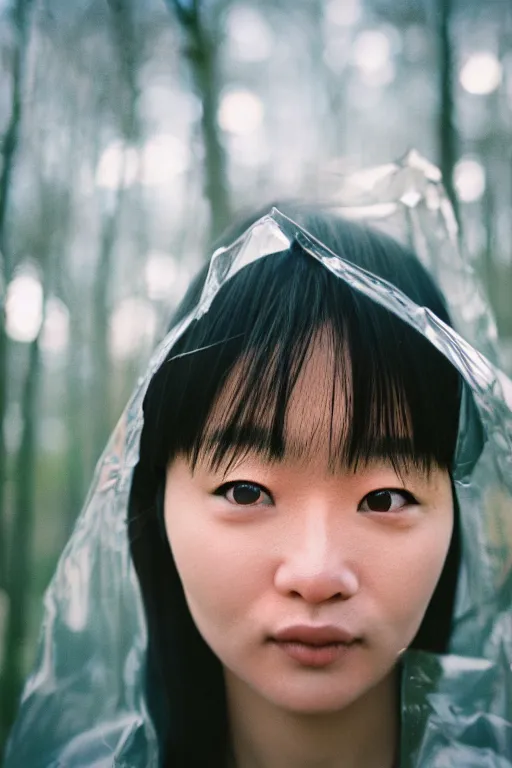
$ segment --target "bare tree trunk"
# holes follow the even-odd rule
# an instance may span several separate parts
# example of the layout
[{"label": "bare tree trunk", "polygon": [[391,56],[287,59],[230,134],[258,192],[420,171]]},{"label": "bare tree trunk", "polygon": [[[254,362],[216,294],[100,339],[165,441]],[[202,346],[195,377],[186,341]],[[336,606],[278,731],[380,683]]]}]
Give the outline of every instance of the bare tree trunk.
[{"label": "bare tree trunk", "polygon": [[[507,314],[510,315],[510,292],[506,290],[508,282],[507,270],[500,255],[503,246],[498,237],[498,219],[504,192],[508,185],[502,175],[503,162],[510,161],[510,132],[511,124],[507,125],[505,116],[508,115],[506,90],[497,88],[487,99],[488,108],[493,117],[486,135],[477,144],[478,153],[485,171],[486,184],[482,202],[484,227],[486,236],[482,262],[484,280],[488,297],[496,318],[500,337],[502,332],[506,327]],[[507,3],[502,9],[496,9],[500,25],[498,39],[498,58],[503,61],[512,44],[512,11]],[[500,194],[495,193],[500,188]]]},{"label": "bare tree trunk", "polygon": [[69,537],[84,499],[85,481],[85,455],[83,443],[84,437],[84,428],[82,415],[84,402],[86,394],[82,381],[82,366],[81,361],[82,343],[79,319],[73,311],[70,315],[70,327],[69,350],[66,375],[67,379],[66,386],[67,405],[66,409],[67,421],[68,442],[66,451],[67,481],[65,510],[63,524],[63,545]]},{"label": "bare tree trunk", "polygon": [[57,225],[66,220],[66,207],[56,201],[50,194],[48,188],[41,184],[39,195],[41,207],[34,234],[39,247],[39,262],[42,279],[43,315],[37,336],[28,346],[28,361],[21,393],[22,434],[14,471],[14,511],[9,540],[11,555],[8,562],[7,585],[9,604],[5,632],[5,652],[0,689],[2,696],[0,730],[6,735],[14,717],[25,674],[24,658],[29,629],[33,542],[36,500],[37,429],[40,416],[38,405],[42,374],[40,343],[49,288],[54,284],[55,273],[59,271],[60,252],[57,247]]},{"label": "bare tree trunk", "polygon": [[5,488],[7,476],[7,449],[5,441],[4,428],[4,423],[7,406],[7,376],[8,354],[8,340],[5,328],[5,311],[2,307],[2,316],[0,324],[0,590],[7,588],[7,526],[5,503]]},{"label": "bare tree trunk", "polygon": [[497,300],[496,281],[498,277],[496,270],[494,255],[495,245],[495,226],[496,210],[494,194],[489,181],[492,176],[490,172],[492,164],[491,159],[484,150],[484,166],[486,170],[487,182],[483,200],[483,221],[486,232],[483,260],[483,277],[490,303],[495,313],[499,314],[500,307],[497,304]]},{"label": "bare tree trunk", "polygon": [[111,32],[117,54],[121,79],[125,87],[124,102],[121,117],[121,130],[125,143],[124,158],[112,207],[105,215],[102,229],[99,258],[93,291],[94,318],[92,343],[95,360],[94,394],[95,422],[94,449],[97,454],[103,449],[112,427],[111,399],[110,395],[111,369],[108,345],[108,329],[111,305],[111,277],[115,245],[117,240],[126,193],[125,184],[125,176],[127,152],[139,139],[139,128],[136,109],[138,93],[136,78],[138,55],[135,40],[133,18],[133,9],[131,0],[109,0],[111,15]]},{"label": "bare tree trunk", "polygon": [[[319,126],[317,156],[323,156],[327,159],[331,158],[336,161],[342,161],[347,149],[347,85],[349,74],[348,58],[343,70],[335,73],[325,59],[325,55],[327,43],[324,18],[325,4],[322,0],[307,0],[302,6],[311,49],[311,63],[314,92],[312,107],[316,114],[322,117]],[[322,197],[330,193],[329,184],[337,183],[331,169],[328,174],[318,175],[316,168],[318,162],[315,158],[313,171],[317,187],[314,191]],[[346,35],[352,38],[354,34],[347,31]],[[341,166],[337,166],[338,173]]]},{"label": "bare tree trunk", "polygon": [[[84,356],[83,328],[84,298],[72,275],[66,257],[70,246],[73,224],[73,192],[72,183],[68,181],[66,185],[66,192],[63,197],[58,211],[53,212],[59,227],[61,235],[55,249],[57,256],[52,291],[64,301],[69,313],[69,334],[65,374],[66,380],[66,404],[63,411],[66,422],[67,442],[65,454],[66,468],[65,472],[66,486],[62,517],[62,547],[68,539],[85,496],[86,448],[86,429],[84,415],[88,410],[86,392],[83,384]],[[73,165],[79,126],[83,125],[85,115],[74,105],[69,109],[72,117],[69,124],[67,151],[63,158],[62,166],[65,174]]]},{"label": "bare tree trunk", "polygon": [[[86,432],[83,414],[87,409],[87,399],[83,381],[83,300],[79,295],[68,274],[64,273],[65,268],[58,270],[58,284],[57,291],[63,299],[69,311],[69,335],[66,365],[66,405],[65,409],[67,434],[66,459],[66,495],[63,513],[62,533],[63,537],[62,546],[66,542],[71,532],[84,499],[86,462],[85,457],[86,453],[84,445],[86,438]],[[71,203],[67,212],[67,230],[61,246],[61,261],[64,265],[65,250],[69,245],[68,237],[71,218]],[[71,167],[68,161],[65,167]]]},{"label": "bare tree trunk", "polygon": [[[185,6],[177,0],[165,0],[170,9],[174,10],[186,37],[186,53],[195,87],[202,106],[201,128],[205,154],[205,193],[210,209],[210,230],[212,241],[216,238],[228,223],[230,215],[230,208],[225,153],[218,131],[217,116],[219,93],[216,45],[201,19],[201,0],[193,0]],[[220,9],[216,8],[216,14],[220,16]]]},{"label": "bare tree trunk", "polygon": [[137,112],[137,103],[139,92],[137,81],[138,63],[141,53],[138,49],[138,41],[136,40],[133,16],[133,0],[108,0],[111,12],[111,30],[117,54],[121,78],[125,87],[124,94],[124,106],[122,116],[122,132],[127,142],[134,144],[140,139],[140,129]]},{"label": "bare tree trunk", "polygon": [[62,241],[66,239],[67,223],[69,223],[69,200],[67,195],[54,197],[41,178],[39,193],[40,207],[39,220],[34,231],[34,238],[39,247],[39,263],[42,280],[43,306],[43,315],[39,332],[28,348],[28,360],[21,396],[22,433],[14,473],[14,511],[10,539],[10,556],[7,577],[9,604],[5,633],[5,652],[1,683],[2,701],[0,727],[6,733],[14,717],[25,674],[24,658],[29,630],[33,540],[36,502],[37,430],[40,419],[39,397],[43,370],[40,351],[40,338],[44,324],[47,297],[61,271],[62,251]]},{"label": "bare tree trunk", "polygon": [[96,456],[102,450],[109,435],[112,424],[111,404],[110,399],[110,360],[108,342],[108,332],[110,311],[111,275],[115,244],[117,237],[123,204],[124,197],[123,180],[115,192],[115,201],[111,212],[106,212],[102,228],[99,258],[96,270],[93,291],[93,321],[92,344],[95,366],[93,391],[94,429],[93,445]]},{"label": "bare tree trunk", "polygon": [[[16,43],[13,59],[11,113],[8,126],[3,138],[0,179],[0,257],[3,261],[2,270],[2,282],[5,287],[10,280],[13,267],[7,240],[6,224],[13,169],[19,138],[22,115],[22,95],[26,55],[29,35],[29,16],[33,0],[17,0],[13,10],[13,19],[16,36]],[[8,340],[5,329],[4,308],[0,322],[0,589],[6,586],[7,532],[6,534],[5,495],[6,467],[7,454],[3,427],[7,405]]]},{"label": "bare tree trunk", "polygon": [[0,735],[6,736],[15,714],[24,676],[24,665],[23,661],[27,631],[29,608],[28,604],[30,567],[34,514],[35,488],[37,405],[40,380],[40,360],[39,337],[30,343],[28,365],[21,401],[23,428],[16,469],[16,486],[15,513],[11,541],[13,555],[10,560],[8,584],[9,602],[5,638],[5,660],[0,688],[2,692]]},{"label": "bare tree trunk", "polygon": [[454,122],[455,107],[454,102],[453,73],[453,49],[451,37],[451,25],[453,13],[454,0],[437,0],[439,47],[439,60],[440,64],[439,79],[440,98],[438,128],[438,135],[440,162],[444,185],[453,207],[457,220],[460,226],[459,208],[454,186],[453,173],[458,157],[458,137]]}]

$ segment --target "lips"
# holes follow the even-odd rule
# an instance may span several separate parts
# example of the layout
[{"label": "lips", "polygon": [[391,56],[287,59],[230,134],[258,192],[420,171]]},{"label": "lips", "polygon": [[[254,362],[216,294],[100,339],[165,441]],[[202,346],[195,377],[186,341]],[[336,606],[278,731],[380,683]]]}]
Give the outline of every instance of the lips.
[{"label": "lips", "polygon": [[360,639],[346,629],[332,625],[315,626],[313,625],[295,625],[284,628],[273,634],[271,639],[277,642],[284,643],[298,643],[318,647],[334,644],[352,645]]},{"label": "lips", "polygon": [[347,630],[336,626],[295,625],[284,628],[275,633],[270,639],[273,645],[302,667],[311,668],[329,668],[335,663],[340,663],[354,652],[354,648],[361,642],[361,638],[356,636]]}]

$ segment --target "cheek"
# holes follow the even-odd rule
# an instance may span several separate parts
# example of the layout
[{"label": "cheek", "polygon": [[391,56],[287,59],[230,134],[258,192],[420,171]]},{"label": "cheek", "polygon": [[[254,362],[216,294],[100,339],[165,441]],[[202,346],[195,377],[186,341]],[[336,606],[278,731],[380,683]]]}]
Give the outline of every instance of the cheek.
[{"label": "cheek", "polygon": [[174,505],[172,513],[166,516],[166,529],[177,568],[191,613],[199,629],[207,640],[216,631],[226,633],[237,625],[262,589],[265,579],[263,562],[251,549],[249,539],[229,531],[218,521],[197,515],[197,510],[178,503]]},{"label": "cheek", "polygon": [[386,607],[386,612],[394,628],[409,638],[404,644],[412,639],[417,632],[441,574],[448,550],[452,531],[452,520],[448,519],[435,526],[429,526],[414,532],[413,536],[405,537],[403,546],[388,552],[386,574],[375,587],[381,597],[381,605]]}]

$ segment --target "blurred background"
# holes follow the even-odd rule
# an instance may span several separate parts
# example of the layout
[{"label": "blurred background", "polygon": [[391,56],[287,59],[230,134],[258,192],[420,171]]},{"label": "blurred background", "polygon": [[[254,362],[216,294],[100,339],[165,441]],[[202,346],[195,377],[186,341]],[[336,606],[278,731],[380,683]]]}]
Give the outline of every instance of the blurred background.
[{"label": "blurred background", "polygon": [[282,196],[322,196],[343,172],[396,159],[413,147],[441,167],[461,225],[469,256],[482,279],[497,318],[505,369],[512,370],[512,4],[507,0],[108,0],[0,0],[0,253],[4,319],[0,331],[0,750],[16,706],[22,680],[32,662],[42,610],[41,597],[86,495],[95,464],[135,382],[190,279],[205,258],[209,244],[235,214]]}]

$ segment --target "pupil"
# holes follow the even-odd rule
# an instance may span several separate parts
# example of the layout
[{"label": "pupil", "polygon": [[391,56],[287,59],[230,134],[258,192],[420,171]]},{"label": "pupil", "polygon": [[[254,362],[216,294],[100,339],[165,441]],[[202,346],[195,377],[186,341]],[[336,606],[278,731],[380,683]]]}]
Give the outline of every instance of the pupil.
[{"label": "pupil", "polygon": [[241,484],[233,487],[233,498],[236,503],[244,505],[252,504],[258,501],[260,494],[260,489],[255,486],[247,484]]},{"label": "pupil", "polygon": [[388,511],[391,507],[392,502],[391,495],[389,491],[376,491],[378,492],[371,493],[368,497],[368,504],[370,508],[374,511],[380,511],[384,512]]}]

